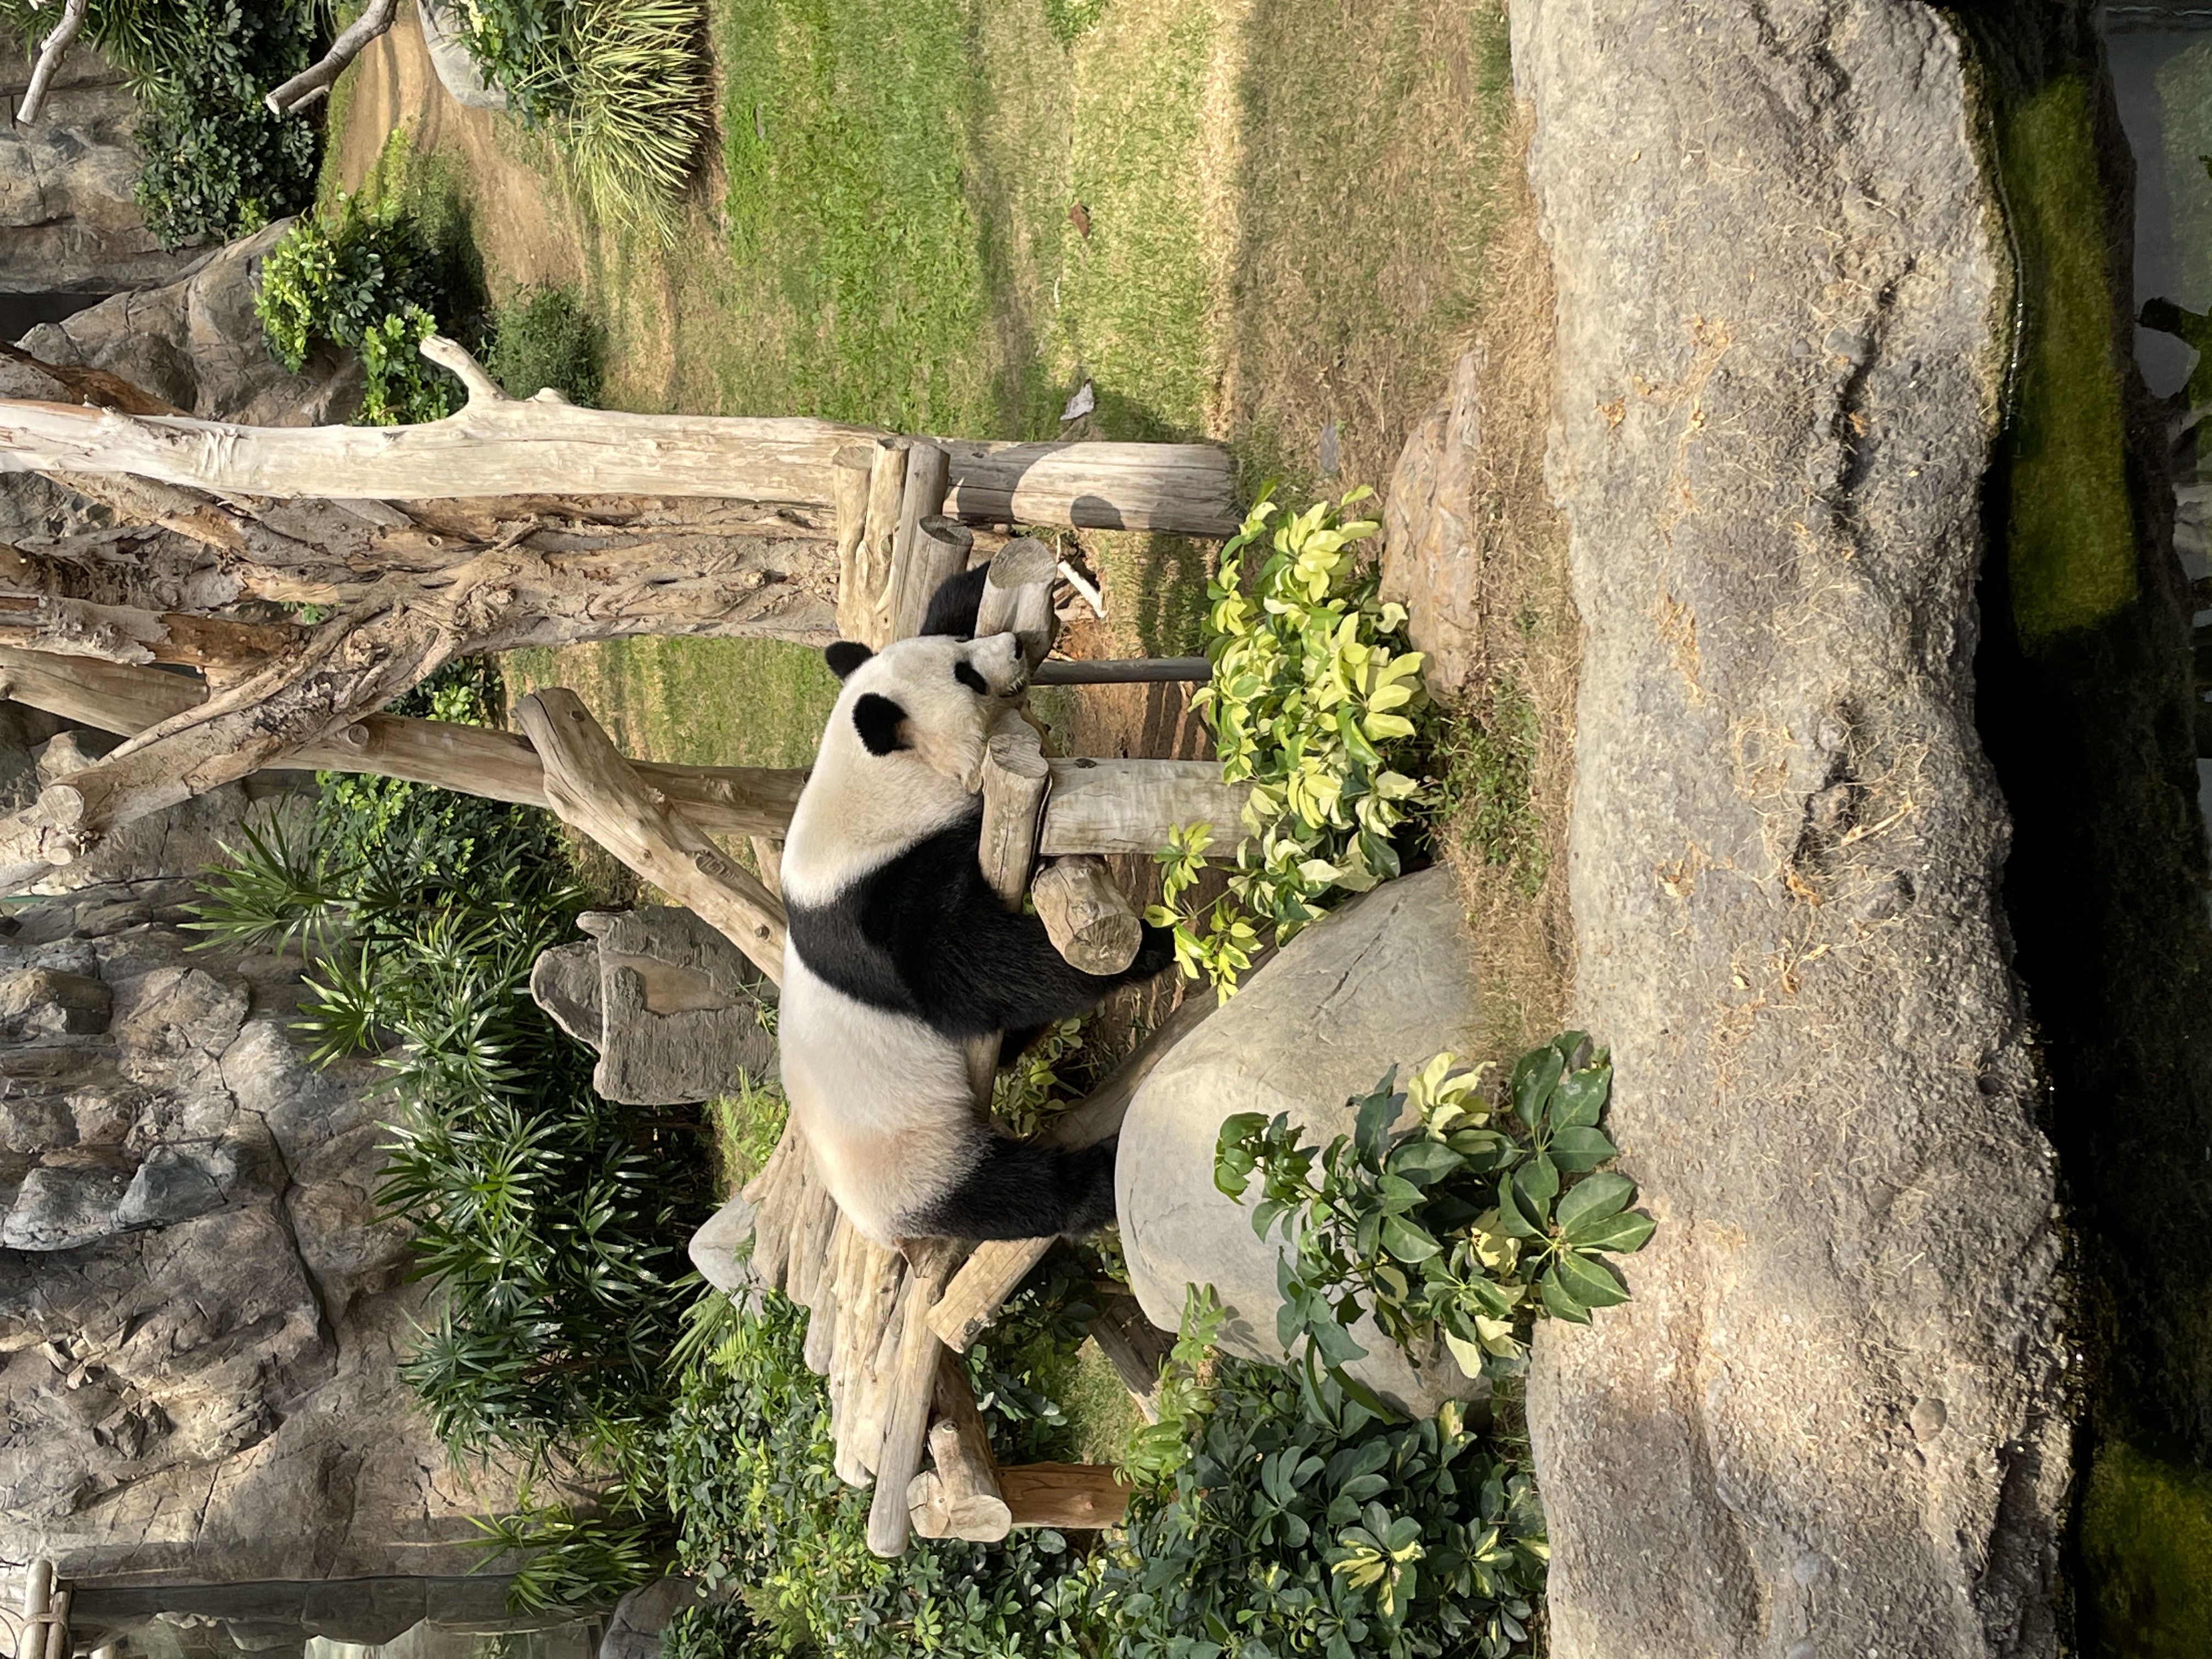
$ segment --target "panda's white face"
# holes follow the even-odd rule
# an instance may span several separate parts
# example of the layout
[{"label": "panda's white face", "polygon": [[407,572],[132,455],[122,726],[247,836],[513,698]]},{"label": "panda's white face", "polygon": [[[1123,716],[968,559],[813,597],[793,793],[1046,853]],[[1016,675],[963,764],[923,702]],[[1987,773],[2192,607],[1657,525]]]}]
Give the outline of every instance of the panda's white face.
[{"label": "panda's white face", "polygon": [[965,641],[940,635],[900,640],[872,656],[860,646],[840,643],[827,654],[845,684],[828,723],[815,765],[788,831],[781,874],[787,898],[799,904],[825,902],[852,877],[957,821],[971,810],[990,730],[1026,684],[1027,672],[1017,635],[1006,633]]}]

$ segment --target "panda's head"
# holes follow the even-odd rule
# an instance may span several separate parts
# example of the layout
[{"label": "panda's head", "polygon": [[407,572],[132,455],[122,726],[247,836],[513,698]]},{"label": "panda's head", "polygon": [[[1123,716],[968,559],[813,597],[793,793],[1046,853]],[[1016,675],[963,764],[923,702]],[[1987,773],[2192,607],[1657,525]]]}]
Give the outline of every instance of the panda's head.
[{"label": "panda's head", "polygon": [[897,641],[877,653],[857,643],[839,641],[824,652],[829,665],[845,684],[832,719],[831,738],[855,740],[864,754],[880,761],[909,757],[972,790],[991,728],[1007,705],[1027,684],[1027,671],[1018,636],[1009,631],[970,641],[930,634]]}]

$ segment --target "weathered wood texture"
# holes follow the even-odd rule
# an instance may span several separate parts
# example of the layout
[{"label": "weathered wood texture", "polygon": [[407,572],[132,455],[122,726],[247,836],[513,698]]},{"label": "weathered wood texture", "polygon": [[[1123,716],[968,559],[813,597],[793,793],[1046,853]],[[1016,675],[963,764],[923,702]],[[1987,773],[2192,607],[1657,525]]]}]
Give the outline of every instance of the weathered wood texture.
[{"label": "weathered wood texture", "polygon": [[889,641],[908,638],[921,633],[929,599],[939,580],[965,567],[965,549],[959,550],[959,564],[951,563],[954,550],[949,543],[932,537],[927,527],[941,519],[949,476],[949,459],[942,447],[921,440],[908,441],[900,512],[893,540],[888,583]]},{"label": "weathered wood texture", "polygon": [[1000,1490],[1013,1526],[1049,1527],[1062,1529],[1096,1529],[1120,1526],[1126,1519],[1130,1488],[1121,1484],[1112,1464],[1038,1464],[1000,1467],[998,1475]]},{"label": "weathered wood texture", "polygon": [[1158,1395],[1161,1367],[1171,1351],[1171,1339],[1146,1318],[1135,1297],[1120,1294],[1106,1300],[1092,1326],[1091,1337],[1114,1368],[1147,1423],[1158,1421]]},{"label": "weathered wood texture", "polygon": [[774,982],[781,983],[786,931],[783,905],[721,852],[680,811],[657,799],[572,691],[555,687],[521,700],[516,715],[544,765],[547,801],[556,813],[724,933]]},{"label": "weathered wood texture", "polygon": [[933,1304],[958,1261],[959,1247],[945,1240],[908,1242],[908,1310],[896,1355],[868,1527],[868,1547],[879,1557],[896,1556],[904,1551],[912,1528],[906,1493],[921,1463],[941,1346],[927,1318],[913,1316]]},{"label": "weathered wood texture", "polygon": [[908,1504],[915,1532],[927,1538],[953,1537],[987,1543],[1005,1538],[1012,1524],[1012,1514],[999,1489],[998,1466],[966,1375],[951,1353],[940,1349],[934,1402],[935,1418],[927,1443],[934,1468],[917,1474],[908,1486]]},{"label": "weathered wood texture", "polygon": [[1095,857],[1063,858],[1040,871],[1030,885],[1036,911],[1057,951],[1073,965],[1095,975],[1120,974],[1133,962],[1142,941],[1142,921],[1135,908],[1115,884],[1103,860]]},{"label": "weathered wood texture", "polygon": [[[173,416],[140,416],[58,404],[0,400],[0,450],[17,469],[129,476],[225,495],[322,498],[340,478],[349,496],[395,501],[531,494],[741,498],[829,510],[838,451],[884,435],[873,429],[817,420],[650,415],[580,409],[545,399],[473,398],[462,411],[439,422],[396,428],[258,428]],[[1225,451],[1208,446],[1077,442],[1022,444],[945,440],[951,495],[938,498],[963,521],[1140,529],[1223,538],[1237,528],[1232,471]]]},{"label": "weathered wood texture", "polygon": [[1050,760],[1051,784],[1036,850],[1046,858],[1086,853],[1152,854],[1166,843],[1165,829],[1206,823],[1213,827],[1212,855],[1230,858],[1243,835],[1242,813],[1249,796],[1249,786],[1223,783],[1216,762],[1076,758]]},{"label": "weathered wood texture", "polygon": [[1058,618],[1052,604],[1052,587],[1056,568],[1049,549],[1034,538],[1022,538],[1010,542],[992,558],[975,630],[978,638],[1009,630],[1019,635],[1024,657],[1033,676],[1049,653],[1057,635]]}]

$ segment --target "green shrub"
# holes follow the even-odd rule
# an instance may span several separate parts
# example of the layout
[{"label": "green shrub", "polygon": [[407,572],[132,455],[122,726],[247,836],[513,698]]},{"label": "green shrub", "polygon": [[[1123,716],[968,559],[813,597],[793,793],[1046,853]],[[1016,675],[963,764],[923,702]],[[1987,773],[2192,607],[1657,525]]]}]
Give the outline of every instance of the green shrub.
[{"label": "green shrub", "polygon": [[600,216],[672,234],[675,208],[708,129],[712,87],[702,44],[705,15],[701,0],[471,0],[455,15],[456,33],[489,82],[506,89],[515,112],[545,132],[569,167],[586,201]]},{"label": "green shrub", "polygon": [[290,370],[299,372],[310,353],[325,343],[359,351],[365,370],[364,399],[356,423],[388,425],[436,420],[453,412],[463,400],[457,380],[421,357],[417,346],[437,328],[436,309],[442,297],[438,255],[413,217],[390,203],[367,208],[359,197],[342,197],[332,222],[304,216],[275,244],[264,261],[256,307],[270,352]]},{"label": "green shrub", "polygon": [[694,1614],[679,1639],[679,1651],[713,1659],[741,1654],[822,1651],[859,1656],[1037,1656],[1039,1659],[1087,1655],[1084,1637],[1091,1627],[1086,1558],[1063,1535],[1044,1529],[1018,1531],[996,1547],[918,1538],[895,1560],[873,1557],[865,1541],[871,1493],[843,1485],[835,1472],[826,1385],[804,1366],[805,1313],[772,1293],[758,1315],[738,1313],[720,1297],[717,1341],[688,1372],[667,1430],[667,1502],[683,1520],[679,1561],[714,1589],[743,1590],[744,1605],[730,1613]]},{"label": "green shrub", "polygon": [[[1224,1000],[1249,962],[1263,925],[1283,944],[1324,911],[1334,894],[1364,891],[1401,869],[1394,838],[1413,809],[1432,804],[1432,793],[1404,769],[1419,749],[1413,715],[1425,707],[1421,654],[1405,648],[1403,608],[1379,601],[1379,575],[1354,550],[1379,527],[1373,520],[1345,521],[1340,514],[1372,492],[1363,489],[1300,514],[1281,513],[1264,489],[1237,536],[1225,544],[1210,594],[1207,650],[1214,673],[1193,701],[1213,733],[1224,781],[1250,783],[1229,893],[1202,910],[1177,908],[1200,872],[1217,826],[1179,826],[1161,854],[1164,895],[1147,919],[1174,928],[1178,963],[1187,978],[1206,974]],[[1262,542],[1273,549],[1244,592],[1243,558]]]},{"label": "green shrub", "polygon": [[[1485,1449],[1454,1404],[1415,1424],[1395,1424],[1354,1400],[1326,1372],[1297,1372],[1215,1355],[1206,1382],[1163,1398],[1162,1420],[1145,1435],[1171,1455],[1128,1467],[1139,1480],[1123,1537],[1104,1550],[1098,1576],[1098,1602],[1116,1659],[1263,1659],[1282,1655],[1492,1659],[1522,1651],[1549,1559],[1541,1510],[1528,1471]],[[1219,1316],[1194,1293],[1176,1353],[1186,1377],[1211,1340],[1203,1323]]]},{"label": "green shrub", "polygon": [[[1629,1209],[1636,1188],[1625,1176],[1593,1172],[1616,1151],[1597,1126],[1610,1089],[1610,1063],[1577,1031],[1521,1057],[1498,1102],[1478,1092],[1482,1071],[1457,1069],[1454,1055],[1438,1054],[1398,1092],[1394,1073],[1355,1103],[1356,1127],[1323,1149],[1307,1147],[1287,1115],[1237,1114],[1223,1124],[1217,1149],[1216,1186],[1239,1202],[1255,1175],[1264,1192],[1252,1220],[1261,1237],[1279,1224],[1292,1254],[1284,1265],[1278,1335],[1294,1353],[1304,1341],[1340,1385],[1377,1412],[1382,1403],[1337,1369],[1364,1353],[1347,1328],[1367,1312],[1391,1340],[1407,1346],[1442,1340],[1468,1377],[1515,1376],[1525,1368],[1529,1325],[1539,1313],[1587,1325],[1591,1309],[1627,1301],[1628,1293],[1600,1255],[1642,1249],[1654,1225]],[[1409,1106],[1419,1116],[1413,1127],[1394,1135],[1390,1126]]]},{"label": "green shrub", "polygon": [[[134,192],[147,226],[168,246],[246,234],[306,206],[312,198],[319,149],[319,130],[301,115],[273,115],[261,100],[269,89],[305,68],[322,50],[329,21],[327,0],[92,0],[84,37],[126,73],[144,113],[137,143],[147,162]],[[0,0],[0,21],[33,48],[52,27],[59,9],[24,0]]]},{"label": "green shrub", "polygon": [[600,394],[604,361],[604,330],[572,289],[551,286],[523,293],[497,310],[485,368],[513,398],[528,398],[550,386],[578,405],[596,406]]},{"label": "green shrub", "polygon": [[[526,994],[529,972],[541,950],[571,940],[586,896],[570,882],[551,815],[391,779],[325,776],[314,832],[299,847],[275,830],[254,830],[203,879],[198,926],[215,940],[314,945],[301,1012],[319,1063],[367,1051],[390,1073],[393,1138],[379,1205],[412,1224],[417,1271],[434,1285],[430,1325],[402,1366],[456,1456],[506,1458],[526,1474],[558,1464],[568,1480],[628,1483],[666,1410],[665,1362],[680,1331],[681,1243],[710,1200],[696,1133],[639,1124],[591,1092],[592,1054],[554,1026]],[[495,678],[474,662],[446,670],[394,707],[445,718],[490,720]],[[541,1531],[558,1516],[525,1506]]]}]

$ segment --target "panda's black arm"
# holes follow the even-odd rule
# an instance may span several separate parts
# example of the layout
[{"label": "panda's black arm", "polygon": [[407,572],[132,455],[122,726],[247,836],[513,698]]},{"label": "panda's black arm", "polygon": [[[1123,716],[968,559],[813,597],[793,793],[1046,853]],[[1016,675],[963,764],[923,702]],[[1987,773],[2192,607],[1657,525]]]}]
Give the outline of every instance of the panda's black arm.
[{"label": "panda's black arm", "polygon": [[886,953],[893,973],[924,1020],[943,1035],[961,1037],[1041,1026],[1089,1010],[1118,986],[1152,978],[1173,961],[1172,934],[1147,925],[1136,961],[1119,975],[1092,975],[1075,968],[1059,954],[1037,917],[1009,912],[983,878],[977,859],[977,826],[971,821],[921,842],[870,879],[860,905],[860,931],[870,945]]},{"label": "panda's black arm", "polygon": [[987,562],[944,580],[931,597],[921,631],[924,635],[945,635],[965,640],[974,635],[989,568]]}]

